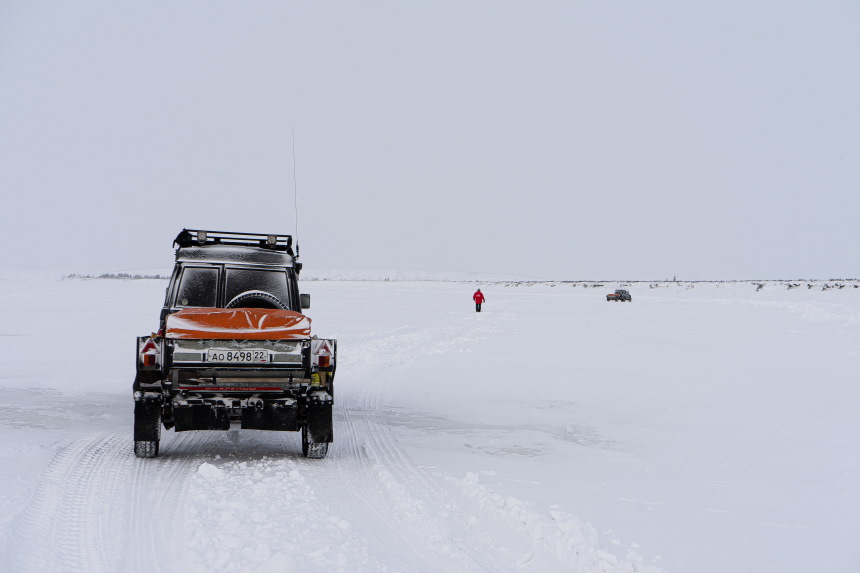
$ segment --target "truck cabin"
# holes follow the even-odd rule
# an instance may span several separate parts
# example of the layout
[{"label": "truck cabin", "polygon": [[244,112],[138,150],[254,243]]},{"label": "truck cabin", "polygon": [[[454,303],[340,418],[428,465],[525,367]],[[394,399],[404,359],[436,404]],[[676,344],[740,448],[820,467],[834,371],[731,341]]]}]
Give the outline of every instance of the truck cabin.
[{"label": "truck cabin", "polygon": [[[302,269],[290,247],[291,238],[274,235],[253,235],[251,239],[247,239],[248,234],[230,234],[184,230],[177,238],[176,262],[167,290],[161,317],[162,328],[166,315],[187,308],[249,308],[282,309],[300,312],[309,306],[309,295],[300,295],[298,288],[298,273]],[[241,235],[244,239],[225,240],[221,235]]]}]

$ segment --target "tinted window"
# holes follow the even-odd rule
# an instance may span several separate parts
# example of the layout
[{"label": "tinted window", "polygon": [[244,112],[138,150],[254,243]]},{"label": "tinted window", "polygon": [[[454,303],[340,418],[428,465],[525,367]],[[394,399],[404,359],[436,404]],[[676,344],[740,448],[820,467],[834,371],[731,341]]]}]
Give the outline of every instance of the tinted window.
[{"label": "tinted window", "polygon": [[262,291],[276,297],[286,309],[291,307],[290,289],[285,271],[274,271],[247,269],[226,269],[226,279],[225,304],[229,304],[235,297],[249,291]]},{"label": "tinted window", "polygon": [[176,307],[215,307],[217,303],[217,290],[218,270],[214,268],[192,268],[184,268],[177,293],[176,302]]}]

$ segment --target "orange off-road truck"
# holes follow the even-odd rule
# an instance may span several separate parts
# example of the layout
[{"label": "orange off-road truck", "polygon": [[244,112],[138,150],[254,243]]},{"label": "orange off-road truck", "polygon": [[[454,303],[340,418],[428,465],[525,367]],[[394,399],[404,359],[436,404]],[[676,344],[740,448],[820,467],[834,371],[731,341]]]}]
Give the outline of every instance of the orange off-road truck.
[{"label": "orange off-road truck", "polygon": [[175,266],[167,289],[158,332],[137,338],[137,369],[133,387],[134,405],[134,453],[145,458],[158,456],[161,427],[175,431],[248,429],[301,432],[303,455],[312,458],[324,458],[333,439],[332,414],[337,341],[311,335],[311,319],[302,312],[310,306],[310,296],[299,293],[297,280],[302,266],[292,248],[292,236],[183,229],[173,242],[176,249]]}]

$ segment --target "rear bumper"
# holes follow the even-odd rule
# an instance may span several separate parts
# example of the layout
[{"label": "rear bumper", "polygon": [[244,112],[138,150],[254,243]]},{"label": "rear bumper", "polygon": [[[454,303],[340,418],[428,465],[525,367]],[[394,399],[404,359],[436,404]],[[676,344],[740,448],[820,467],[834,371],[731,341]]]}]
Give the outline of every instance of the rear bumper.
[{"label": "rear bumper", "polygon": [[299,429],[299,405],[297,400],[292,398],[280,398],[276,399],[213,397],[211,398],[180,398],[173,401],[173,422],[175,431],[208,430],[228,430],[233,426],[245,429],[284,431],[295,431]]},{"label": "rear bumper", "polygon": [[[151,406],[159,411],[165,428],[177,431],[246,429],[280,431],[296,431],[306,428],[315,443],[332,441],[332,406],[334,363],[323,365],[310,361],[310,343],[306,359],[285,364],[285,360],[261,364],[233,365],[215,364],[198,361],[179,364],[168,358],[166,367],[144,371],[139,369],[135,383],[136,401],[148,396],[153,398]],[[194,348],[183,348],[188,353]]]},{"label": "rear bumper", "polygon": [[332,419],[332,411],[333,399],[327,391],[315,390],[297,398],[287,397],[271,398],[258,396],[246,397],[223,395],[218,396],[176,397],[171,401],[171,424],[176,432],[199,430],[227,430],[234,428],[275,431],[297,431],[306,425],[315,442],[333,442]]}]

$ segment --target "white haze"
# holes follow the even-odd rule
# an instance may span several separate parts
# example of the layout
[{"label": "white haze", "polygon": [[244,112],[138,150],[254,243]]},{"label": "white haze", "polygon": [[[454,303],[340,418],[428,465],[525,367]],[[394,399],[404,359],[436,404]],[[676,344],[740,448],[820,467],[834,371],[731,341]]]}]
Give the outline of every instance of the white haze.
[{"label": "white haze", "polygon": [[0,4],[0,221],[7,236],[4,263],[79,271],[162,266],[170,259],[170,240],[181,227],[295,233],[291,128],[296,135],[300,243],[308,267],[496,273],[555,279],[835,278],[857,276],[856,260],[860,133],[860,5],[851,0],[726,2],[434,2],[430,3],[160,2],[32,2],[8,0]]}]

